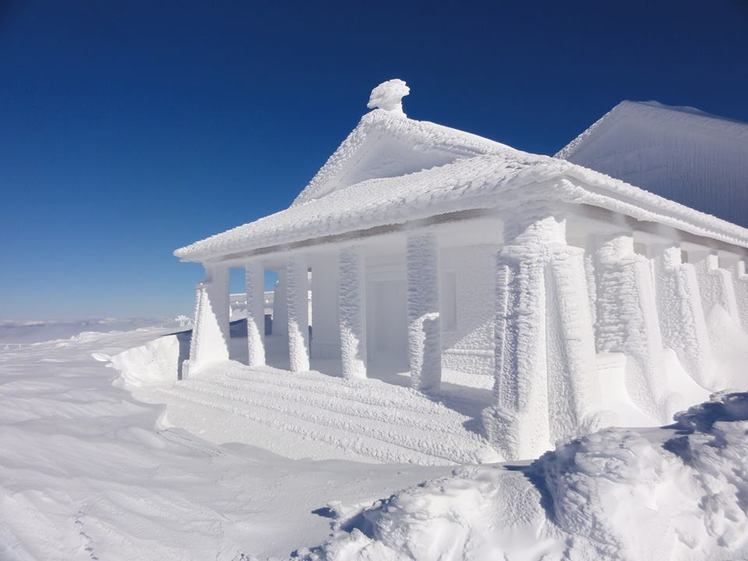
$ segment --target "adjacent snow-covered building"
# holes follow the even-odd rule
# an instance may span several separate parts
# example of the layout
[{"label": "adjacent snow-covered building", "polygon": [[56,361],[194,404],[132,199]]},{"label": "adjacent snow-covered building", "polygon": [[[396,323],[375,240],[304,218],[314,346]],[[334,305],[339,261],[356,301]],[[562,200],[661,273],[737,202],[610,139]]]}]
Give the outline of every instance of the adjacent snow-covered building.
[{"label": "adjacent snow-covered building", "polygon": [[654,102],[640,102],[622,101],[555,155],[556,156],[615,177],[696,209],[748,227],[748,124],[708,114],[690,107],[673,107]]},{"label": "adjacent snow-covered building", "polygon": [[[310,355],[336,361],[344,378],[365,378],[373,364],[409,372],[412,388],[438,395],[443,369],[493,377],[493,404],[483,412],[483,430],[506,459],[533,457],[557,440],[627,417],[629,410],[663,423],[688,400],[683,393],[739,384],[739,370],[733,363],[748,326],[748,278],[743,267],[748,245],[748,231],[566,160],[527,153],[481,137],[405,116],[400,100],[410,92],[404,82],[393,79],[373,89],[368,112],[288,209],[177,249],[179,259],[203,264],[207,275],[199,287],[187,376],[198,376],[203,365],[229,359],[229,268],[243,268],[246,276],[248,365],[259,368],[266,363],[264,271],[275,270],[280,278],[274,299],[273,337],[284,337],[291,372],[310,369]],[[309,328],[308,290],[314,315],[313,337]]]}]

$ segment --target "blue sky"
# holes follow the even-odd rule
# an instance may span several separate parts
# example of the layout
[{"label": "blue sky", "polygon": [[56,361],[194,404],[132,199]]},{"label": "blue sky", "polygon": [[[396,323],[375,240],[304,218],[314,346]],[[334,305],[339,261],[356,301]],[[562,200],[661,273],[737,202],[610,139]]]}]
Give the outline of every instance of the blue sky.
[{"label": "blue sky", "polygon": [[748,122],[748,0],[615,2],[221,2],[0,0],[0,319],[67,319],[106,316],[150,316],[192,312],[194,285],[202,275],[199,266],[179,263],[171,254],[173,248],[286,207],[363,114],[370,89],[387,78],[401,77],[412,87],[404,106],[411,117],[439,122],[535,152],[553,153],[623,98],[692,106]]}]

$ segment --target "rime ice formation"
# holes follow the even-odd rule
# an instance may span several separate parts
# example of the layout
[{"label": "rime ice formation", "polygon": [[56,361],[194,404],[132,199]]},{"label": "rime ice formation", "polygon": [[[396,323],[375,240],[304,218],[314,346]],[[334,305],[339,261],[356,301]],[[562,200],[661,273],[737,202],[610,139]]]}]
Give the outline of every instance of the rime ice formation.
[{"label": "rime ice formation", "polygon": [[340,290],[339,299],[341,366],[343,377],[348,378],[366,378],[366,362],[367,356],[365,326],[365,291],[364,267],[361,249],[356,247],[346,247],[341,250],[339,258],[340,268]]},{"label": "rime ice formation", "polygon": [[307,295],[308,285],[307,267],[305,259],[301,256],[293,256],[288,259],[286,269],[287,308],[288,322],[288,340],[290,368],[293,371],[304,371],[309,370],[309,321]]},{"label": "rime ice formation", "polygon": [[748,174],[748,124],[719,117],[686,107],[670,107],[654,102],[638,102],[624,101],[616,106],[559,152],[556,156],[626,181],[662,196],[742,225],[748,226],[745,210],[748,206],[748,192],[745,188],[745,179]]},{"label": "rime ice formation", "polygon": [[402,98],[406,96],[410,93],[410,89],[403,80],[397,79],[392,79],[380,84],[372,90],[367,106],[370,109],[382,109],[393,113],[405,117],[402,105]]},{"label": "rime ice formation", "polygon": [[[414,388],[468,413],[468,427],[479,431],[506,460],[536,457],[558,441],[611,425],[639,426],[666,422],[677,409],[706,398],[711,391],[746,386],[742,366],[748,358],[748,278],[745,273],[748,230],[562,159],[526,153],[486,139],[428,122],[406,118],[399,104],[408,90],[402,81],[389,81],[373,90],[369,111],[287,209],[186,246],[174,252],[182,260],[205,264],[209,276],[200,288],[189,368],[190,383],[197,384],[227,358],[226,270],[231,267],[247,268],[248,334],[243,348],[254,367],[272,354],[273,365],[299,374],[312,368],[364,384],[373,377]],[[273,305],[272,327],[263,338],[259,290],[264,271],[276,271],[279,277]],[[673,122],[679,134],[701,134],[703,123],[677,114]],[[563,154],[582,154],[583,138]]]},{"label": "rime ice formation", "polygon": [[265,364],[264,336],[265,332],[264,289],[264,272],[261,263],[255,261],[245,264],[245,276],[247,300],[247,316],[248,366],[261,366]]},{"label": "rime ice formation", "polygon": [[440,336],[438,243],[434,234],[408,235],[406,253],[408,290],[407,305],[409,360],[412,387],[426,391],[438,388],[441,380],[441,345]]}]

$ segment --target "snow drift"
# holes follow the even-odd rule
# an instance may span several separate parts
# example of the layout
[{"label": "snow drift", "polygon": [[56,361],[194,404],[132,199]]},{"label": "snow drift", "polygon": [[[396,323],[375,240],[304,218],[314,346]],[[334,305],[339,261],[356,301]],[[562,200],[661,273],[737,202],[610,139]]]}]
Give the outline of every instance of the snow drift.
[{"label": "snow drift", "polygon": [[341,521],[327,544],[308,554],[308,558],[340,561],[375,560],[557,560],[591,561],[596,560],[734,560],[748,557],[748,393],[725,393],[712,396],[712,400],[675,415],[676,423],[668,427],[636,430],[613,428],[562,443],[528,466],[461,467],[448,477],[431,481],[401,492]]}]

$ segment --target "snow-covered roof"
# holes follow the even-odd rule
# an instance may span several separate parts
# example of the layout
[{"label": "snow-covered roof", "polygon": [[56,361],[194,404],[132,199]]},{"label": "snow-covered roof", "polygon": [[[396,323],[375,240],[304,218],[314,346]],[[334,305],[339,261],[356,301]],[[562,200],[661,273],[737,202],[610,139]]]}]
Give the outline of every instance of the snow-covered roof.
[{"label": "snow-covered roof", "polygon": [[622,213],[640,220],[658,222],[695,234],[742,246],[748,246],[748,230],[696,211],[600,173],[561,159],[527,153],[481,137],[432,123],[410,119],[400,112],[376,109],[367,114],[288,209],[210,237],[177,250],[175,255],[186,261],[209,261],[264,249],[384,226],[390,226],[460,211],[515,207],[535,201],[564,202],[591,205]]},{"label": "snow-covered roof", "polygon": [[498,153],[507,148],[505,145],[468,133],[426,121],[420,121],[407,118],[404,114],[376,108],[364,116],[353,130],[293,202],[294,206],[322,197],[334,191],[368,179],[400,176],[446,164],[465,157]]},{"label": "snow-covered roof", "polygon": [[716,116],[688,107],[671,107],[655,102],[638,102],[624,101],[616,106],[555,155],[615,177],[691,207],[748,227],[748,124]]}]

